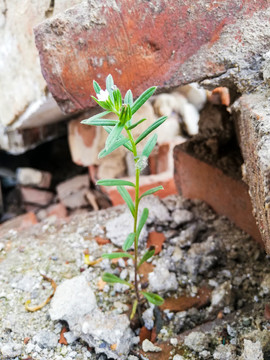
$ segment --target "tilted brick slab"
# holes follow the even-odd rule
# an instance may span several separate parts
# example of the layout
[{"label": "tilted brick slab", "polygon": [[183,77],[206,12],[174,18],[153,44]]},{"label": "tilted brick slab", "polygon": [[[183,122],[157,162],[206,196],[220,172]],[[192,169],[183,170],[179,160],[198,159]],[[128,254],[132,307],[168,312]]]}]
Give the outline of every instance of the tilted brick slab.
[{"label": "tilted brick slab", "polygon": [[244,179],[248,185],[253,207],[257,222],[259,228],[268,254],[270,251],[270,159],[270,122],[269,99],[268,91],[262,90],[256,93],[248,95],[244,95],[234,104],[234,113],[236,117],[240,135],[240,143],[245,163]]},{"label": "tilted brick slab", "polygon": [[203,200],[209,204],[218,214],[225,215],[239,227],[248,233],[262,245],[261,236],[252,213],[252,207],[247,185],[243,182],[234,179],[225,174],[220,170],[188,154],[181,149],[181,145],[177,145],[174,150],[175,168],[175,181],[179,191],[184,197]]},{"label": "tilted brick slab", "polygon": [[[36,45],[39,51],[43,75],[48,83],[48,87],[62,109],[68,113],[87,109],[95,105],[89,98],[93,94],[92,79],[100,80],[100,84],[104,87],[104,80],[108,72],[112,74],[121,90],[133,89],[135,96],[154,84],[164,89],[174,87],[186,82],[217,76],[229,71],[228,75],[235,83],[242,68],[254,65],[254,53],[258,54],[266,51],[269,40],[266,35],[269,31],[269,4],[267,0],[218,0],[214,2],[200,0],[196,2],[192,0],[180,1],[165,1],[151,2],[140,0],[115,0],[103,2],[99,0],[89,0],[74,7],[65,12],[45,21],[35,28]],[[244,86],[239,80],[239,87]]]}]

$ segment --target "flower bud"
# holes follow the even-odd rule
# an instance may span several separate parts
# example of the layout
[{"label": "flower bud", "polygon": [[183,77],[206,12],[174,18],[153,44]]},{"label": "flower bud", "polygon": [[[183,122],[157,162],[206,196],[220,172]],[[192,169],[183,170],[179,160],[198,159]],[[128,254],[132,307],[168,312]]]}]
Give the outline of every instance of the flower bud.
[{"label": "flower bud", "polygon": [[127,105],[123,105],[121,111],[119,118],[120,122],[125,124],[127,122],[131,119],[132,115],[131,109],[129,104]]}]

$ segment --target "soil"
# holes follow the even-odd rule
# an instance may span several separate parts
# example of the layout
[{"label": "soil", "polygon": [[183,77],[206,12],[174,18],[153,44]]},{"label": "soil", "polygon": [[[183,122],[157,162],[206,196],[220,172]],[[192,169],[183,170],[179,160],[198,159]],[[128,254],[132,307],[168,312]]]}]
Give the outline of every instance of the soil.
[{"label": "soil", "polygon": [[[182,359],[242,359],[247,340],[255,346],[257,340],[265,360],[270,358],[270,273],[269,258],[254,240],[237,228],[227,218],[216,215],[204,202],[187,200],[177,196],[171,196],[157,203],[153,202],[156,209],[147,225],[147,233],[155,231],[166,235],[162,250],[154,257],[153,261],[145,264],[141,275],[143,288],[159,292],[165,299],[165,304],[154,308],[144,315],[145,325],[141,330],[133,323],[134,332],[143,339],[148,337],[157,346],[161,348],[161,352],[143,352],[141,343],[131,349],[128,359]],[[92,266],[85,265],[85,253],[89,254],[90,262],[99,259],[102,254],[119,250],[114,244],[107,240],[107,223],[127,212],[125,205],[105,210],[78,215],[62,221],[52,217],[24,231],[11,230],[0,239],[0,355],[1,359],[57,360],[64,359],[107,359],[104,354],[95,355],[95,350],[79,339],[74,339],[67,343],[63,342],[63,327],[68,328],[66,323],[51,321],[49,314],[50,303],[37,312],[27,312],[24,305],[27,300],[31,300],[31,306],[38,305],[52,293],[51,284],[40,275],[44,274],[59,284],[65,280],[81,274],[86,277],[95,293],[98,305],[103,310],[119,313],[130,312],[131,296],[124,286],[102,284],[101,277],[104,270],[119,274],[126,272],[126,279],[132,277],[132,268],[129,261],[111,262],[104,260]],[[36,335],[41,336],[42,331],[48,332],[53,340],[38,341]],[[145,239],[140,245],[141,253],[145,246]],[[124,229],[116,228],[120,236]],[[151,215],[151,200],[148,204]]]}]

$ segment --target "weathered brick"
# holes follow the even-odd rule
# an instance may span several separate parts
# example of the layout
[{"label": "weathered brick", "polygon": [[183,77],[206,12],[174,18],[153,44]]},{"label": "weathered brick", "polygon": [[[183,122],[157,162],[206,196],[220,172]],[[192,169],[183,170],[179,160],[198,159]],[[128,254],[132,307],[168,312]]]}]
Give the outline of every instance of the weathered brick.
[{"label": "weathered brick", "polygon": [[21,186],[20,189],[22,197],[23,202],[30,204],[33,204],[41,206],[47,206],[52,200],[54,196],[55,195],[51,192],[43,190],[36,189],[29,187]]},{"label": "weathered brick", "polygon": [[89,189],[89,178],[88,174],[84,175],[79,175],[65,181],[57,185],[56,189],[59,198],[62,204],[67,207],[71,209],[80,208],[80,207],[89,205],[86,196]]},{"label": "weathered brick", "polygon": [[[219,0],[214,3],[200,1],[194,6],[194,0],[168,2],[162,0],[153,5],[152,2],[128,0],[102,3],[98,0],[94,0],[82,3],[57,16],[42,23],[35,28],[35,37],[40,56],[43,74],[54,97],[65,112],[73,112],[88,109],[95,104],[88,99],[93,92],[92,85],[93,79],[100,80],[100,84],[104,86],[105,75],[111,73],[115,78],[120,89],[125,91],[131,86],[136,96],[149,86],[157,85],[163,88],[173,87],[199,79],[217,76],[229,72],[227,78],[234,72],[233,81],[237,83],[237,78],[241,77],[241,68],[254,64],[254,54],[263,53],[269,46],[269,4],[268,0],[247,0],[243,3],[239,0]],[[246,87],[254,86],[258,76],[253,75]],[[244,86],[240,78],[237,86]]]},{"label": "weathered brick", "polygon": [[245,181],[248,185],[255,216],[268,254],[270,251],[270,170],[269,166],[270,160],[270,136],[269,138],[270,128],[269,101],[267,93],[263,90],[257,92],[249,95],[244,95],[234,104],[233,111],[239,130],[239,140],[245,163],[243,175]]},{"label": "weathered brick", "polygon": [[219,169],[195,158],[182,150],[181,145],[175,147],[174,151],[175,169],[175,182],[180,193],[185,197],[193,199],[201,199],[207,203],[218,213],[226,216],[239,227],[245,231],[262,244],[261,236],[252,213],[252,207],[247,185],[243,181],[238,181],[225,174]]}]

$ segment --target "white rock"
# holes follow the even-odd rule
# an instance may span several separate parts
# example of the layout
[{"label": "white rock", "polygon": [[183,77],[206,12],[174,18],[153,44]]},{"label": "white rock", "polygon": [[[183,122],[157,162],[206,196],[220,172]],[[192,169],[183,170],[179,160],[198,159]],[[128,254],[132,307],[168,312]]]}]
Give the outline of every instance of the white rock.
[{"label": "white rock", "polygon": [[80,329],[81,333],[80,337],[89,344],[90,347],[94,347],[96,353],[105,353],[110,358],[122,360],[126,360],[129,351],[132,345],[138,341],[129,326],[130,324],[128,317],[125,315],[119,315],[107,312],[108,313],[104,313],[98,308],[82,318],[76,328]]},{"label": "white rock", "polygon": [[209,343],[209,339],[207,335],[201,332],[198,332],[194,331],[185,337],[184,344],[192,350],[196,352],[201,352],[206,349],[208,348]]},{"label": "white rock", "polygon": [[145,327],[149,330],[153,330],[152,329],[154,326],[154,317],[153,308],[151,307],[149,308],[143,312],[142,317],[143,318]]},{"label": "white rock", "polygon": [[242,355],[242,359],[245,360],[263,360],[264,358],[264,357],[261,345],[259,341],[253,342],[249,340],[245,339],[244,340],[244,350]]},{"label": "white rock", "polygon": [[40,330],[33,338],[33,342],[38,344],[37,345],[42,349],[43,348],[53,348],[57,346],[58,342],[58,336],[52,332],[44,330]]},{"label": "white rock", "polygon": [[183,121],[185,125],[185,128],[187,132],[190,136],[198,134],[199,130],[199,122],[200,116],[198,111],[192,104],[188,103],[186,103],[184,107],[183,116],[182,114]]},{"label": "white rock", "polygon": [[157,128],[156,132],[158,136],[158,144],[169,143],[175,139],[180,133],[180,125],[179,120],[176,116],[170,115],[167,119],[161,126]]},{"label": "white rock", "polygon": [[64,320],[68,322],[70,326],[78,322],[80,318],[86,314],[92,312],[96,307],[96,300],[95,295],[88,284],[84,276],[81,275],[68,280],[66,280],[57,287],[55,294],[51,302],[51,307],[49,311],[52,320]]},{"label": "white rock", "polygon": [[163,264],[159,261],[153,272],[149,273],[148,277],[149,279],[149,287],[151,292],[165,293],[169,291],[173,291],[177,290],[178,286],[178,284],[175,273],[169,272],[168,268]]},{"label": "white rock", "polygon": [[8,359],[13,358],[17,356],[21,355],[22,347],[22,345],[18,343],[5,343],[7,344],[2,344],[0,350],[1,348],[1,352],[4,358],[4,359]]},{"label": "white rock", "polygon": [[178,355],[174,355],[173,360],[184,360],[184,357],[182,355],[176,354]]},{"label": "white rock", "polygon": [[142,344],[142,348],[144,352],[160,352],[163,350],[160,347],[156,346],[150,341],[147,339],[145,339]]},{"label": "white rock", "polygon": [[192,221],[194,217],[193,213],[185,209],[176,209],[172,214],[172,218],[174,222],[178,225],[179,225]]},{"label": "white rock", "polygon": [[75,342],[78,338],[78,336],[75,336],[75,334],[73,332],[69,331],[67,332],[66,332],[63,334],[68,344],[71,344]]},{"label": "white rock", "polygon": [[170,344],[174,346],[177,346],[178,342],[177,338],[171,338],[170,340]]},{"label": "white rock", "polygon": [[191,83],[178,88],[178,91],[186,97],[189,103],[193,104],[199,112],[202,108],[203,108],[207,100],[207,93],[205,89],[201,87],[200,87],[198,83]]}]

